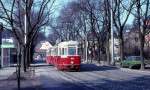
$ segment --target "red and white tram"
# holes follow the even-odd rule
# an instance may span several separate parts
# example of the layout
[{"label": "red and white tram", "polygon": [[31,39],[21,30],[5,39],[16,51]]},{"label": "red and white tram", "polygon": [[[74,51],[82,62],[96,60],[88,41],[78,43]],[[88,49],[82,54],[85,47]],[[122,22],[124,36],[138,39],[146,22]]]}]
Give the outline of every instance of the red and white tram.
[{"label": "red and white tram", "polygon": [[47,62],[49,64],[51,64],[57,67],[58,70],[74,70],[79,71],[80,69],[80,65],[81,61],[80,61],[81,59],[79,54],[78,56],[78,42],[76,41],[65,41],[67,42],[62,42],[58,44],[58,45],[51,48],[47,51],[46,63]]}]

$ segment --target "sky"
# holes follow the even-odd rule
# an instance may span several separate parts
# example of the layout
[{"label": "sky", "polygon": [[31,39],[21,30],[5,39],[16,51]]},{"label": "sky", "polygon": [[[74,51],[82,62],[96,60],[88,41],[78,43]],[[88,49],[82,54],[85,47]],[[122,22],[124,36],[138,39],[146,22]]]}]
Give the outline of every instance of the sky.
[{"label": "sky", "polygon": [[[67,3],[72,1],[74,0],[55,0],[54,4],[52,8],[53,11],[54,9],[53,15],[55,18],[59,16],[61,10],[66,4],[67,6]],[[47,37],[48,35],[50,32],[49,33],[49,28],[47,27],[45,28],[46,34]],[[3,0],[1,1],[6,2],[7,5],[5,5],[7,8],[10,8],[7,2],[7,0]],[[0,22],[6,23],[4,21],[0,19]],[[51,3],[48,5],[51,6]],[[43,29],[42,31],[44,31]],[[53,1],[54,0],[52,0],[52,1]],[[9,7],[7,7],[7,6],[8,6]]]},{"label": "sky", "polygon": [[[54,6],[56,8],[54,13],[55,17],[59,16],[59,14],[62,8],[66,5],[67,5],[68,2],[75,1],[73,0],[56,0]],[[127,22],[128,24],[132,24],[134,16],[133,18],[133,14],[132,16],[131,14]]]},{"label": "sky", "polygon": [[[74,0],[56,0],[53,6],[52,11],[54,8],[53,17],[55,17],[55,18],[59,16],[60,13],[62,8],[68,4],[70,2]],[[51,28],[47,27],[45,29],[46,34],[45,32],[45,34],[47,37],[50,33],[50,29]],[[51,4],[50,3],[50,5],[51,5]]]},{"label": "sky", "polygon": [[[70,2],[75,0],[56,0],[52,8],[53,8],[54,11],[53,16],[54,18],[55,16],[55,18],[59,16],[61,9],[69,3]],[[132,24],[133,20],[133,16],[131,15],[128,20],[127,23],[128,24]],[[46,33],[45,33],[47,37],[48,35],[50,32],[49,33],[50,29],[49,31],[50,28],[46,27],[45,30]],[[50,3],[50,5],[51,5],[51,4]]]},{"label": "sky", "polygon": [[67,3],[72,1],[74,0],[56,0],[54,4],[55,11],[54,14],[55,16],[59,16],[59,14],[62,8],[66,5],[67,5]]},{"label": "sky", "polygon": [[[53,7],[55,10],[53,14],[55,18],[59,16],[61,9],[69,3],[70,2],[75,0],[56,0]],[[132,15],[130,15],[128,20],[127,23],[128,24],[132,24],[134,16]],[[50,34],[50,30],[48,29],[51,29],[47,27],[45,33],[46,31],[45,35],[48,36]],[[124,19],[123,20],[124,22]]]}]

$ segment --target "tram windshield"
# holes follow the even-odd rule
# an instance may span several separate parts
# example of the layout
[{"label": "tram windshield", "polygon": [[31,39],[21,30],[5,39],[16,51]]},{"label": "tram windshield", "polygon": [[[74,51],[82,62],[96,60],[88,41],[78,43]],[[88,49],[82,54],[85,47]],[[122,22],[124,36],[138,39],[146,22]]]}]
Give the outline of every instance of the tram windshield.
[{"label": "tram windshield", "polygon": [[71,55],[76,55],[76,47],[69,47],[68,50],[68,54]]}]

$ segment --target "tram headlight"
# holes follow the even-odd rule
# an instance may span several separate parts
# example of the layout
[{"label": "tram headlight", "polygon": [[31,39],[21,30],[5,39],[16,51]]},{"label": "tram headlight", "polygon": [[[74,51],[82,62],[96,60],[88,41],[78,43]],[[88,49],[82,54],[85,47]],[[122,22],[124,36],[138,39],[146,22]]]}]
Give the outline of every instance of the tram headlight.
[{"label": "tram headlight", "polygon": [[71,64],[74,64],[74,61],[71,61]]},{"label": "tram headlight", "polygon": [[74,60],[74,58],[72,57],[69,59]]}]

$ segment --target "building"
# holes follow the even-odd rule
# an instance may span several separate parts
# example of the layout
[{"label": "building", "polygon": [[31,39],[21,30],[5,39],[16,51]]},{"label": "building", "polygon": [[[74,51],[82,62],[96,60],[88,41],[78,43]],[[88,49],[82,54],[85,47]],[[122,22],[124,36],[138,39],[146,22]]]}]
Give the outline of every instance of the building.
[{"label": "building", "polygon": [[6,30],[2,30],[1,35],[1,41],[0,48],[1,46],[0,53],[1,51],[0,63],[0,67],[7,67],[11,65],[12,63],[16,63],[17,61],[17,60],[16,56],[17,58],[16,54],[17,55],[16,49],[15,45],[16,47],[12,33],[8,30],[4,29]]},{"label": "building", "polygon": [[47,41],[41,41],[35,48],[35,52],[33,57],[34,57],[35,60],[45,60],[46,52],[46,51],[52,47],[52,45]]},{"label": "building", "polygon": [[16,56],[17,58],[16,54],[17,56],[16,49],[13,38],[6,39],[2,38],[1,51],[1,67],[7,67],[11,65],[12,64],[17,62],[17,59]]}]

